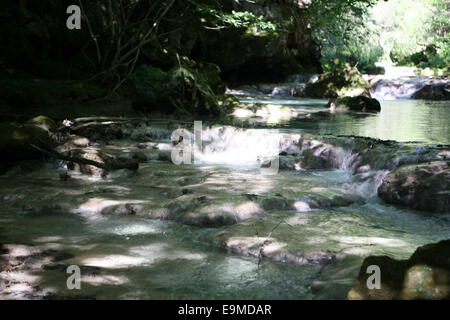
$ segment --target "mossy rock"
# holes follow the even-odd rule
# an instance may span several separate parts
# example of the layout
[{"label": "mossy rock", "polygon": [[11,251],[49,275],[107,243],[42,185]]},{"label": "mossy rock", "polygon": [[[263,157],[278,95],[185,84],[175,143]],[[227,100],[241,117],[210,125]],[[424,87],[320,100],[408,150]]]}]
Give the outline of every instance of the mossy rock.
[{"label": "mossy rock", "polygon": [[362,112],[369,111],[381,111],[381,106],[379,101],[375,99],[369,98],[365,96],[358,96],[354,97],[339,97],[329,101],[328,105],[331,111],[364,111]]},{"label": "mossy rock", "polygon": [[29,120],[29,123],[38,127],[48,132],[52,132],[56,130],[57,126],[54,120],[46,116],[41,115],[39,116],[32,118],[34,119]]},{"label": "mossy rock", "polygon": [[368,81],[364,79],[361,73],[355,68],[348,65],[343,69],[335,70],[323,73],[316,82],[308,84],[303,91],[303,96],[313,98],[334,98],[348,96],[363,96],[370,97],[370,85]]},{"label": "mossy rock", "polygon": [[0,155],[1,159],[0,172],[4,171],[18,161],[32,159],[39,159],[42,157],[42,153],[32,146],[34,145],[40,148],[47,149],[53,147],[54,143],[53,141],[45,130],[37,126],[30,124],[6,123],[0,123]]}]

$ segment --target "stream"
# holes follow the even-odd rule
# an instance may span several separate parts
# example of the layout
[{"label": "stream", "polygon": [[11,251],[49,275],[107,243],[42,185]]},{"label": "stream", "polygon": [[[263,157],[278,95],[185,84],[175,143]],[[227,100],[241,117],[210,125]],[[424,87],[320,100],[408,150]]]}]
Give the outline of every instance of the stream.
[{"label": "stream", "polygon": [[[275,175],[262,175],[257,163],[271,152],[264,143],[273,128],[286,135],[347,136],[361,136],[407,143],[419,148],[427,145],[450,144],[448,101],[400,100],[381,101],[381,113],[331,113],[325,108],[326,100],[242,94],[239,98],[245,103],[260,103],[289,106],[298,114],[294,117],[255,122],[245,129],[227,127],[218,129],[204,127],[203,136],[208,143],[197,164],[177,166],[152,155],[170,146],[170,136],[164,133],[150,142],[160,144],[159,148],[138,149],[135,142],[128,139],[113,141],[108,145],[96,147],[116,153],[144,152],[148,160],[141,164],[137,174],[123,170],[111,173],[105,180],[73,172],[69,181],[60,181],[58,173],[65,170],[61,163],[49,163],[34,171],[12,171],[0,177],[0,243],[5,244],[15,264],[11,270],[0,273],[0,299],[82,298],[111,299],[344,299],[354,283],[363,259],[370,255],[388,255],[397,259],[406,259],[421,245],[450,238],[450,216],[428,214],[385,204],[375,193],[384,172],[374,172],[367,180],[356,179],[347,163],[351,154],[343,151],[339,167],[331,170],[281,170]],[[259,259],[253,255],[240,251],[233,241],[249,242],[263,238],[275,238],[274,246],[281,243],[293,251],[333,253],[333,263],[291,263],[284,256]],[[167,214],[167,210],[175,212],[198,211],[213,215],[217,212],[232,213],[250,217],[233,224],[201,227],[171,219],[152,219]],[[348,204],[313,208],[304,201],[312,195],[323,198],[341,196],[357,199]],[[82,278],[81,290],[69,290],[66,285],[68,265],[80,265]],[[255,216],[253,211],[259,211],[248,202],[256,195],[264,212]],[[275,196],[294,202],[294,209],[271,199]],[[193,199],[207,202],[190,209]],[[137,214],[120,214],[120,210],[130,211],[137,210]]]}]

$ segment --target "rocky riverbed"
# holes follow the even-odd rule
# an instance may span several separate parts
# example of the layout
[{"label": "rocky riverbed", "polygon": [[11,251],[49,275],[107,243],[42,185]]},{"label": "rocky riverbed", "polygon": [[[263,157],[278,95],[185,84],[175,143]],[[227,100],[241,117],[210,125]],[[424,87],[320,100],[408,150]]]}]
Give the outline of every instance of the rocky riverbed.
[{"label": "rocky riverbed", "polygon": [[[0,268],[2,298],[48,299],[55,298],[226,298],[344,299],[354,284],[364,257],[384,255],[405,261],[419,246],[449,238],[449,207],[448,129],[441,129],[440,143],[378,139],[376,135],[324,134],[315,127],[314,123],[344,124],[343,118],[357,126],[372,117],[379,117],[393,106],[382,102],[378,113],[348,111],[335,114],[326,109],[324,100],[273,100],[263,105],[261,97],[252,97],[234,110],[238,125],[202,124],[202,145],[187,143],[195,137],[194,124],[150,119],[104,118],[79,118],[56,123],[45,117],[35,118],[25,126],[8,127],[17,148],[26,146],[36,160],[15,161],[1,176],[0,196],[2,201],[0,233],[2,246]],[[82,291],[69,291],[66,286],[66,268],[71,265],[80,266],[82,273]],[[173,152],[192,151],[191,163],[174,165]],[[372,298],[358,289],[350,298]],[[52,152],[38,153],[47,148],[52,139]],[[278,164],[276,172],[266,172],[274,163]],[[40,135],[29,135],[30,129],[39,131]],[[24,144],[24,139],[36,139],[34,143]],[[41,134],[51,140],[37,139]],[[23,132],[21,139],[13,132]],[[183,137],[173,134],[176,129]]]}]

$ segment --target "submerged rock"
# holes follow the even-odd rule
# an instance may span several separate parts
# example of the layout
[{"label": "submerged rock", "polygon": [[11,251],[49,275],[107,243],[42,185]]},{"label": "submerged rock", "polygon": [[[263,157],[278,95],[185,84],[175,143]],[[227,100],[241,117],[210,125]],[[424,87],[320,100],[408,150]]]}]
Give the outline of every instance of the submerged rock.
[{"label": "submerged rock", "polygon": [[364,111],[362,112],[369,111],[381,111],[381,106],[379,101],[375,99],[369,98],[365,96],[358,96],[354,97],[340,97],[329,101],[328,105],[331,111]]},{"label": "submerged rock", "polygon": [[167,211],[160,211],[164,216],[151,216],[154,218],[159,218],[173,220],[184,224],[202,227],[217,227],[235,224],[241,221],[249,219],[262,214],[263,210],[258,203],[251,201],[247,201],[243,198],[235,203],[224,203],[223,200],[216,201],[209,199],[205,196],[200,196],[187,192],[167,205]]},{"label": "submerged rock", "polygon": [[[291,223],[298,226],[302,224],[303,220],[295,217],[277,220],[275,216],[267,219],[251,219],[232,226],[226,229],[211,233],[205,236],[205,240],[216,245],[227,249],[233,252],[261,259],[265,259],[276,262],[300,265],[325,265],[334,262],[336,256],[334,253],[324,251],[314,246],[310,246],[303,238],[305,237],[303,228],[294,228]],[[298,248],[300,243],[303,248]]]},{"label": "submerged rock", "polygon": [[[353,300],[405,300],[428,299],[450,299],[450,240],[445,240],[440,242],[419,247],[409,259],[399,261],[386,256],[372,256],[365,259],[360,270],[357,281],[355,285],[348,294],[348,299]],[[368,289],[367,282],[372,273],[367,273],[367,268],[372,265],[379,266],[381,275],[380,280],[380,289]]]},{"label": "submerged rock", "polygon": [[127,204],[123,204],[112,206],[107,207],[101,211],[102,214],[111,215],[118,215],[123,216],[141,214],[142,209],[143,211],[143,206],[138,204],[126,203]]},{"label": "submerged rock", "polygon": [[450,172],[448,163],[444,162],[435,162],[431,164],[413,165],[400,168],[386,176],[378,190],[378,196],[388,203],[406,206],[416,210],[428,211],[438,213],[450,213]]}]

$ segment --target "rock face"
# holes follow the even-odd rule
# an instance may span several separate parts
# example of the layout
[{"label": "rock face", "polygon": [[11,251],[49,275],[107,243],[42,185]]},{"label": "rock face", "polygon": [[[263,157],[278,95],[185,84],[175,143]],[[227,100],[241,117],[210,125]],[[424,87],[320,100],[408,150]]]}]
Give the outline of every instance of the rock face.
[{"label": "rock face", "polygon": [[379,101],[375,99],[369,98],[365,96],[358,96],[354,97],[340,97],[330,101],[328,105],[331,111],[364,111],[362,112],[369,111],[381,111],[381,106]]},{"label": "rock face", "polygon": [[[360,270],[356,284],[348,294],[348,299],[353,300],[405,300],[428,299],[450,299],[450,240],[445,240],[438,243],[430,244],[418,248],[412,256],[407,260],[398,261],[386,256],[372,256],[365,259]],[[367,268],[373,265],[379,266],[380,270],[380,289],[368,289],[367,282],[372,273],[367,273]]]},{"label": "rock face", "polygon": [[356,69],[348,65],[343,69],[323,73],[316,82],[311,83],[306,86],[302,94],[304,97],[317,98],[334,98],[348,96],[362,96],[371,97],[370,92],[370,85],[368,81],[364,79],[360,72]]},{"label": "rock face", "polygon": [[391,173],[385,177],[378,191],[378,196],[388,203],[402,205],[409,207],[413,209],[441,213],[446,213],[450,212],[450,172],[448,163],[444,162],[436,162],[431,165],[426,165],[418,166],[414,165],[401,168]]}]

